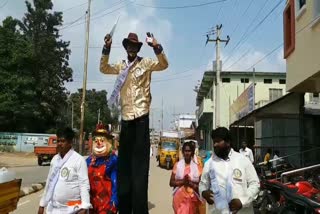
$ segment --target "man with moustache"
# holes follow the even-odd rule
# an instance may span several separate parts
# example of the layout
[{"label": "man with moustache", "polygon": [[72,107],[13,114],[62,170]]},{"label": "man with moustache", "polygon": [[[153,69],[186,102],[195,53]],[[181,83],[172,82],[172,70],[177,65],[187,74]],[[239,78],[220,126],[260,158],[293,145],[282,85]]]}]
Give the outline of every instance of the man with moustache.
[{"label": "man with moustache", "polygon": [[241,214],[246,213],[253,213],[252,201],[257,197],[259,190],[259,180],[256,172],[250,160],[245,157],[231,148],[231,133],[226,127],[220,127],[212,131],[211,135],[214,146],[214,152],[212,157],[205,164],[199,187],[199,193],[210,205],[214,205],[209,212],[211,214],[222,214],[237,213]]},{"label": "man with moustache", "polygon": [[151,77],[153,71],[160,71],[168,68],[168,62],[162,47],[153,36],[152,34],[148,33],[147,44],[152,47],[158,60],[147,58],[143,58],[137,55],[143,45],[139,40],[137,34],[133,33],[129,33],[128,37],[124,39],[122,43],[127,53],[127,59],[117,64],[109,64],[109,57],[112,41],[110,34],[106,35],[100,65],[100,72],[107,74],[118,75],[114,89],[108,101],[109,106],[117,103],[118,97],[120,96],[121,115],[122,119],[121,123],[120,144],[118,154],[118,184],[119,214],[148,214],[148,185],[150,144],[149,127],[149,114],[151,103],[151,95],[150,91]]},{"label": "man with moustache", "polygon": [[74,131],[70,128],[66,128],[57,130],[57,149],[59,153],[52,158],[52,159],[44,193],[40,201],[40,205],[38,210],[38,214],[43,214],[46,206],[46,214],[55,214],[60,213],[71,214],[75,213],[80,214],[86,214],[91,206],[89,192],[90,187],[89,184],[87,164],[82,156],[75,151],[72,147],[73,140],[75,135]]}]

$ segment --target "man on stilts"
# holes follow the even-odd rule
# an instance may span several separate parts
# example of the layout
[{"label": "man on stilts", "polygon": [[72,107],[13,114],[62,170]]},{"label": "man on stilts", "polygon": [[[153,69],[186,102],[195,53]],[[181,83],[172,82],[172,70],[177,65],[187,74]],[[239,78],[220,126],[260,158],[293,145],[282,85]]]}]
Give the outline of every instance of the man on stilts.
[{"label": "man on stilts", "polygon": [[147,42],[154,50],[157,60],[146,58],[142,58],[137,55],[141,48],[142,44],[135,33],[129,33],[128,37],[124,39],[122,43],[127,53],[127,59],[117,64],[109,64],[109,57],[112,41],[110,34],[106,35],[100,65],[100,69],[101,73],[118,75],[114,90],[111,95],[109,101],[109,105],[115,104],[120,94],[121,117],[122,115],[118,164],[118,184],[119,214],[148,214],[148,185],[150,144],[149,127],[149,113],[151,102],[150,83],[151,85],[151,75],[153,71],[160,71],[168,68],[168,62],[162,47],[153,36],[152,34],[148,33]]}]

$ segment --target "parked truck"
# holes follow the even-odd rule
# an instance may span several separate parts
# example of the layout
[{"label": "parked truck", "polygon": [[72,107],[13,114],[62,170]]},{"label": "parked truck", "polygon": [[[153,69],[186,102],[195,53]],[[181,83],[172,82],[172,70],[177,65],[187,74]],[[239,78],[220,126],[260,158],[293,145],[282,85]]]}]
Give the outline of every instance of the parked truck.
[{"label": "parked truck", "polygon": [[50,162],[54,156],[55,155],[58,153],[57,148],[57,137],[55,136],[50,136],[48,140],[48,145],[46,146],[35,146],[34,148],[34,152],[36,156],[37,154],[38,160],[38,165],[40,166],[45,162]]}]

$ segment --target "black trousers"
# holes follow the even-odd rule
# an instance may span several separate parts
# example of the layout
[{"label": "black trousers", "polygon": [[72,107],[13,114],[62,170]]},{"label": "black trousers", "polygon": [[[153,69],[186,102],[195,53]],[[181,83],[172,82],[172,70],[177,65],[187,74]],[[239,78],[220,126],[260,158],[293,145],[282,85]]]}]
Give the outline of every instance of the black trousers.
[{"label": "black trousers", "polygon": [[118,161],[118,187],[119,209],[119,214],[148,214],[148,183],[150,155],[150,146],[149,123],[149,114],[130,121],[122,121],[121,126],[120,141]]}]

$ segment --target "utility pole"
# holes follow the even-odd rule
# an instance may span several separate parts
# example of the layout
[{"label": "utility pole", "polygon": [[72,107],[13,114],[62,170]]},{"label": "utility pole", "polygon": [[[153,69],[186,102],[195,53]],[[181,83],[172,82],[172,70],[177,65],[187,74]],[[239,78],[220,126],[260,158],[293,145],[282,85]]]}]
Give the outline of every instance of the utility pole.
[{"label": "utility pole", "polygon": [[84,138],[83,134],[84,124],[85,100],[86,92],[87,78],[88,58],[89,43],[90,19],[90,14],[91,4],[91,0],[88,0],[88,8],[86,12],[86,37],[85,52],[84,71],[83,81],[82,98],[80,110],[81,110],[80,127],[80,131],[79,148],[79,152],[82,156],[83,152],[83,142]]},{"label": "utility pole", "polygon": [[74,127],[74,105],[72,101],[71,100],[72,108],[72,112],[71,125],[72,130]]},{"label": "utility pole", "polygon": [[98,110],[98,122],[97,123],[101,122],[100,121],[100,107]]},{"label": "utility pole", "polygon": [[[214,89],[215,86],[215,92],[213,89],[212,91],[215,103],[214,107],[215,111],[213,115],[213,128],[216,128],[220,126],[220,89],[221,81],[220,74],[221,70],[220,59],[220,43],[223,42],[227,45],[230,40],[229,36],[226,37],[228,38],[224,40],[220,38],[221,33],[222,25],[217,25],[215,30],[209,34],[207,34],[207,39],[206,44],[209,42],[215,42],[216,44],[216,65],[215,63],[216,74],[215,83],[213,80],[213,84],[212,88]],[[212,34],[216,34],[216,39],[209,39],[209,35],[214,35]]]},{"label": "utility pole", "polygon": [[255,76],[255,68],[253,68],[253,110],[255,110],[255,87],[256,83]]},{"label": "utility pole", "polygon": [[161,131],[163,131],[163,96],[162,98],[162,107],[161,120]]}]

